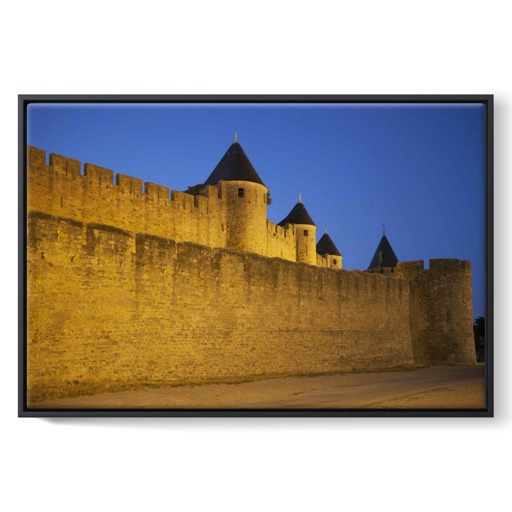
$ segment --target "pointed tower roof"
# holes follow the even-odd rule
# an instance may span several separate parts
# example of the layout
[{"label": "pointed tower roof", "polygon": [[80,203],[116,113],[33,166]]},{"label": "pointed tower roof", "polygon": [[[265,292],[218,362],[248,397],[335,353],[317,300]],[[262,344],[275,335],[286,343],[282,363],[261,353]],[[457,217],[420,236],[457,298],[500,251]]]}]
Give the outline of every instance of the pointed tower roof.
[{"label": "pointed tower roof", "polygon": [[387,267],[396,267],[398,260],[385,234],[383,234],[372,260],[368,268],[368,270],[376,268]]},{"label": "pointed tower roof", "polygon": [[300,200],[292,209],[286,218],[281,221],[278,225],[283,226],[287,224],[302,224],[316,226],[303,204]]},{"label": "pointed tower roof", "polygon": [[206,181],[204,185],[216,185],[220,180],[229,181],[245,181],[254,182],[265,186],[263,182],[254,168],[238,141],[236,135],[236,140],[229,148],[222,158]]},{"label": "pointed tower roof", "polygon": [[341,255],[328,233],[326,232],[320,239],[316,246],[316,252],[321,255],[327,254],[341,256]]}]

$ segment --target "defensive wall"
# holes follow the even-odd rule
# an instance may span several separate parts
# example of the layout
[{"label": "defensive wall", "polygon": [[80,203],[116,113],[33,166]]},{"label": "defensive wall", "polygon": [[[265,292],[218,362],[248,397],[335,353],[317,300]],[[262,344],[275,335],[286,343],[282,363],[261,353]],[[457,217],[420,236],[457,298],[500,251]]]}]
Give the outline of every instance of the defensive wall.
[{"label": "defensive wall", "polygon": [[[187,241],[211,247],[228,248],[228,239],[247,237],[249,246],[256,243],[254,252],[270,257],[277,257],[292,261],[297,261],[295,230],[293,226],[279,227],[266,219],[266,188],[257,184],[246,184],[246,193],[253,194],[238,204],[235,212],[233,206],[235,186],[228,182],[221,182],[216,186],[206,186],[200,195],[195,196],[177,191],[172,191],[167,187],[151,183],[119,173],[115,175],[112,170],[86,163],[82,171],[81,161],[51,153],[47,165],[45,151],[32,147],[28,147],[28,210],[42,211],[64,217],[111,225],[133,232],[141,232],[172,239],[178,242]],[[240,228],[236,221],[245,219],[245,233],[237,233]],[[255,226],[255,211],[260,216],[259,223]]]},{"label": "defensive wall", "polygon": [[[445,363],[472,364],[475,359],[472,337],[471,270],[469,262],[458,260],[431,260],[427,271],[421,262],[402,262],[391,275],[325,268],[223,248],[223,230],[210,229],[214,222],[223,223],[222,187],[208,187],[204,198],[175,193],[170,202],[166,188],[148,185],[142,194],[142,181],[121,176],[113,186],[113,172],[86,164],[83,177],[76,161],[53,156],[48,167],[40,150],[31,150],[28,173],[28,270],[27,353],[29,400],[157,385],[237,380],[261,376],[311,374]],[[287,241],[293,231],[267,223],[267,232]],[[198,233],[198,242],[185,239]]]},{"label": "defensive wall", "polygon": [[429,270],[424,269],[423,261],[402,262],[398,264],[397,271],[399,276],[408,280],[410,293],[410,317],[414,359],[417,364],[460,364],[475,363],[476,357],[473,339],[472,286],[471,261],[455,259],[429,259]]}]

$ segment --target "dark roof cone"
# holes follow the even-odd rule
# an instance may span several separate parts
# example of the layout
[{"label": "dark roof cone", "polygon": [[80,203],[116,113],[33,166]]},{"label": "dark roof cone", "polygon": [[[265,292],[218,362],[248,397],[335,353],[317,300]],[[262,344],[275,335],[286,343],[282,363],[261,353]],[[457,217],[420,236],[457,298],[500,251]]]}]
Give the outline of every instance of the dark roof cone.
[{"label": "dark roof cone", "polygon": [[215,185],[220,181],[245,181],[257,183],[265,186],[263,182],[254,168],[241,146],[238,142],[238,138],[236,133],[234,142],[229,148],[222,158],[206,181],[204,185]]},{"label": "dark roof cone", "polygon": [[396,267],[398,260],[385,234],[383,234],[372,260],[367,270],[378,268],[389,267]]},{"label": "dark roof cone", "polygon": [[292,209],[286,218],[281,221],[278,225],[283,226],[287,224],[302,224],[316,226],[303,204],[300,200]]},{"label": "dark roof cone", "polygon": [[326,232],[320,239],[316,247],[316,252],[321,255],[325,255],[325,254],[341,256],[341,254],[335,245],[330,236]]}]

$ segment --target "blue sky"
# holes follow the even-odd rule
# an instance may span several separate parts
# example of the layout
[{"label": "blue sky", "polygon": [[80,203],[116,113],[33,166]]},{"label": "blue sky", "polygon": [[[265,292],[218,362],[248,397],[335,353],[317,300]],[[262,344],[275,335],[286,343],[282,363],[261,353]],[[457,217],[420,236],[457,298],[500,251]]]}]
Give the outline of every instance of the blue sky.
[{"label": "blue sky", "polygon": [[472,260],[474,316],[485,315],[485,107],[477,104],[457,105],[313,105],[156,105],[87,105],[31,104],[28,109],[28,143],[42,149],[108,168],[177,190],[205,181],[234,139],[234,130],[238,129],[239,141],[263,181],[270,190],[273,203],[268,209],[268,218],[277,224],[286,216],[302,194],[303,202],[318,227],[318,240],[326,228],[343,256],[345,269],[366,269],[382,236],[382,226],[400,261],[446,257]]}]

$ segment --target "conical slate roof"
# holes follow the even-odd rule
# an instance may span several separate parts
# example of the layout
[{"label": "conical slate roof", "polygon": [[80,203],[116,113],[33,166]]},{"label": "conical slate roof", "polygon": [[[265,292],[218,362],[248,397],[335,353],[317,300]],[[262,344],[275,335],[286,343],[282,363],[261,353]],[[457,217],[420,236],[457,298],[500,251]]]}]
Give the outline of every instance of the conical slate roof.
[{"label": "conical slate roof", "polygon": [[236,140],[230,147],[222,158],[206,181],[204,185],[216,185],[220,180],[229,181],[246,181],[258,183],[265,186],[239,143]]},{"label": "conical slate roof", "polygon": [[368,268],[368,270],[376,268],[387,267],[396,267],[398,260],[386,236],[383,235],[378,246],[371,262]]},{"label": "conical slate roof", "polygon": [[341,255],[331,238],[326,232],[320,239],[316,246],[316,252],[321,255],[327,254],[341,256]]},{"label": "conical slate roof", "polygon": [[282,226],[288,224],[304,224],[309,225],[316,226],[303,204],[299,201],[293,208],[285,219],[284,219],[277,225]]}]

